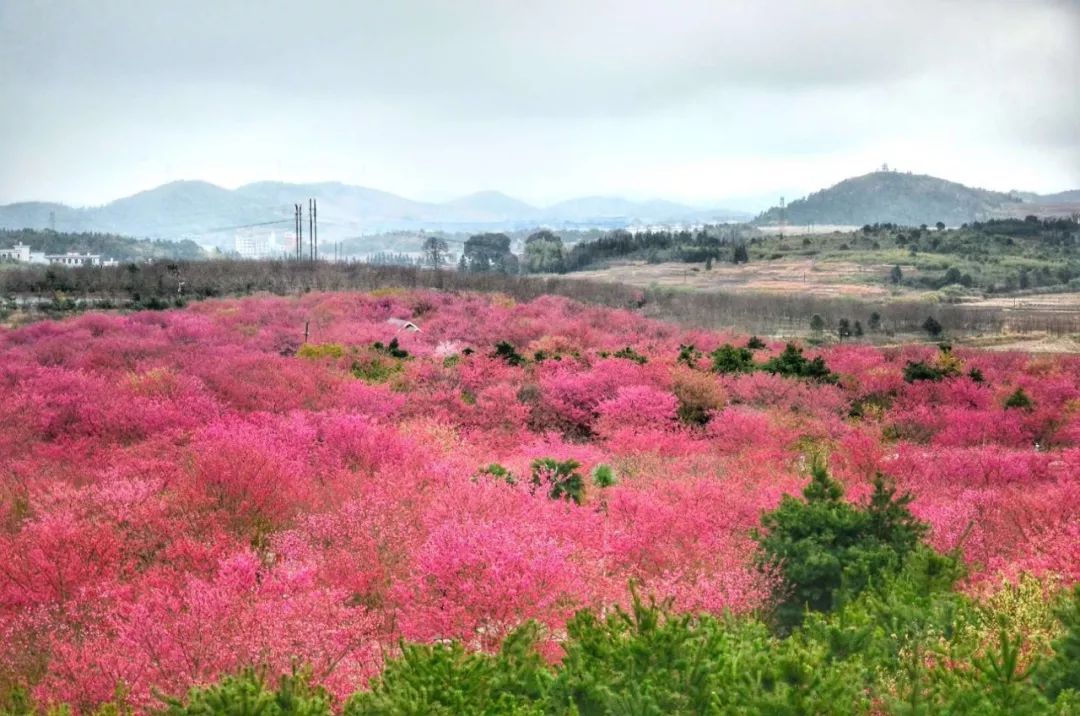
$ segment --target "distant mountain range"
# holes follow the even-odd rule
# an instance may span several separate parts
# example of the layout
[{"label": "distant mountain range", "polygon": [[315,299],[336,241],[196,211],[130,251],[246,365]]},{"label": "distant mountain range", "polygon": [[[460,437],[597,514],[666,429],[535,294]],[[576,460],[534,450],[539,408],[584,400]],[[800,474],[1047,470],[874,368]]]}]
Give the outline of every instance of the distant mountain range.
[{"label": "distant mountain range", "polygon": [[235,233],[249,228],[260,231],[277,230],[280,235],[293,232],[293,204],[302,203],[305,212],[304,229],[307,233],[307,201],[310,196],[318,201],[319,239],[331,241],[382,231],[408,230],[495,231],[546,226],[554,228],[619,228],[634,224],[718,222],[750,219],[749,213],[720,209],[706,210],[664,201],[636,202],[617,198],[593,197],[575,199],[540,208],[495,191],[475,193],[446,203],[419,202],[374,189],[337,183],[292,184],[277,182],[258,182],[230,190],[202,181],[177,181],[96,207],[76,208],[57,203],[25,202],[0,206],[0,228],[51,228],[67,232],[105,232],[138,237],[195,240],[205,245],[232,248]]},{"label": "distant mountain range", "polygon": [[[612,229],[636,225],[707,223],[750,220],[750,213],[721,209],[702,209],[666,201],[639,201],[597,196],[576,198],[541,208],[496,191],[480,192],[442,203],[414,201],[388,192],[334,182],[299,184],[260,181],[231,190],[202,181],[177,181],[96,207],[77,208],[58,203],[26,202],[0,206],[0,229],[43,229],[52,227],[61,232],[92,232],[172,240],[191,239],[205,246],[232,249],[238,232],[276,233],[282,251],[287,250],[293,227],[293,204],[302,203],[305,212],[304,229],[307,234],[307,201],[310,196],[318,200],[319,239],[328,242],[388,231],[436,230],[465,232],[523,230],[541,226],[557,229],[599,228]],[[818,224],[859,225],[885,222],[909,225],[944,223],[952,225],[998,216],[1049,215],[1080,211],[1080,189],[1045,196],[1017,191],[1006,193],[977,189],[929,176],[890,172],[876,172],[850,179],[790,203],[782,212],[775,206],[756,217],[755,224],[776,224],[782,219],[791,225]]]},{"label": "distant mountain range", "polygon": [[950,226],[992,218],[1030,214],[1067,213],[1070,209],[1069,204],[1080,202],[1080,190],[1041,196],[1037,194],[1017,192],[1003,193],[974,188],[931,176],[884,171],[880,171],[845,180],[833,186],[792,202],[784,208],[772,207],[754,219],[757,224],[770,225],[785,221],[790,225],[861,225],[877,223],[889,223],[918,226],[922,224],[933,225],[940,221]]}]

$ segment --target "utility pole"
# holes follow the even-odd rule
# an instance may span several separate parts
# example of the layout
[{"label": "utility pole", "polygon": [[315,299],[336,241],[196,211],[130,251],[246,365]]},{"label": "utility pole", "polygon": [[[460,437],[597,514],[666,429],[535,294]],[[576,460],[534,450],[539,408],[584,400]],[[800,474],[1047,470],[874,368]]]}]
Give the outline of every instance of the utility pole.
[{"label": "utility pole", "polygon": [[302,204],[296,203],[294,205],[295,217],[295,225],[296,229],[295,233],[296,241],[296,260],[301,261],[303,257],[303,243],[302,220]]},{"label": "utility pole", "polygon": [[315,261],[318,261],[318,251],[317,228],[317,199],[312,199],[313,236]]},{"label": "utility pole", "polygon": [[309,198],[309,257],[312,262],[315,258],[314,237],[314,226],[313,203],[313,199]]}]

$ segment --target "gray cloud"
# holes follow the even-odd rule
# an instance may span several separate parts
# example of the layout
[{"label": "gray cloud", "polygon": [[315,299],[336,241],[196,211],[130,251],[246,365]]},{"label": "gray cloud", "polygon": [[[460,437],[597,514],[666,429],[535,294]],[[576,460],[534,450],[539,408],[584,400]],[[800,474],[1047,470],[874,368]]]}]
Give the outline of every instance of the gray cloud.
[{"label": "gray cloud", "polygon": [[[554,0],[538,3],[463,0],[459,2],[189,2],[121,0],[6,1],[0,5],[0,104],[28,110],[0,115],[0,138],[13,158],[0,173],[0,201],[35,195],[96,201],[180,171],[229,184],[280,172],[282,178],[342,178],[416,195],[449,196],[492,185],[543,199],[579,192],[617,191],[705,200],[793,189],[809,191],[899,150],[920,169],[999,188],[1007,179],[1038,179],[1046,190],[1080,182],[1076,129],[1080,124],[1080,54],[1075,39],[1080,13],[1076,3],[954,0],[782,2],[691,0],[676,3]],[[782,175],[752,172],[753,158]],[[736,166],[745,178],[740,183],[728,171]],[[819,170],[800,165],[813,156]]]}]

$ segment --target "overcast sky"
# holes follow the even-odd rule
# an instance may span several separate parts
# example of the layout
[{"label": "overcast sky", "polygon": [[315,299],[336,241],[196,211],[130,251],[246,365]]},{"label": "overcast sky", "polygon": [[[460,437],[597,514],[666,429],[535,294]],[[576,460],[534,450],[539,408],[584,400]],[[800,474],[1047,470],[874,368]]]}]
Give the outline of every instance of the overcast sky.
[{"label": "overcast sky", "polygon": [[94,205],[175,179],[204,179],[228,187],[263,179],[294,181],[338,180],[391,191],[416,199],[441,200],[492,188],[541,204],[588,193],[663,198],[710,205],[755,208],[807,193],[888,162],[890,166],[998,190],[1021,189],[1048,192],[1080,187],[1080,1],[872,0],[801,2],[782,0],[535,0],[357,0],[293,2],[206,0],[0,0],[0,203],[38,198]]}]

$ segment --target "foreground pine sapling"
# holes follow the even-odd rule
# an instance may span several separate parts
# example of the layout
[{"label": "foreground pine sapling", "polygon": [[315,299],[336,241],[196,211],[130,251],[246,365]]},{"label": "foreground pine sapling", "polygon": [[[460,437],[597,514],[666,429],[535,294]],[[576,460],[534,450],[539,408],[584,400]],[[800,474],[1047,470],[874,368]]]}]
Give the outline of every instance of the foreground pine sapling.
[{"label": "foreground pine sapling", "polygon": [[898,571],[926,533],[927,527],[915,519],[908,510],[909,496],[896,497],[895,492],[880,475],[875,479],[873,496],[865,509],[843,499],[843,486],[829,475],[823,461],[816,457],[811,468],[811,481],[804,490],[802,500],[786,495],[776,509],[762,515],[762,529],[753,534],[759,548],[758,565],[762,570],[775,572],[781,579],[774,595],[774,616],[778,629],[787,631],[801,623],[806,610],[829,612],[852,598],[876,580]]}]

